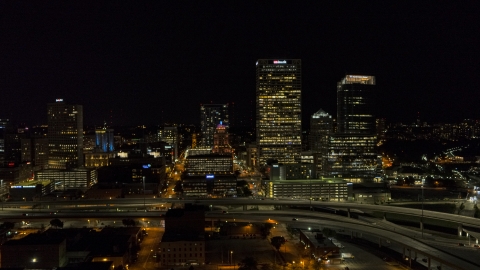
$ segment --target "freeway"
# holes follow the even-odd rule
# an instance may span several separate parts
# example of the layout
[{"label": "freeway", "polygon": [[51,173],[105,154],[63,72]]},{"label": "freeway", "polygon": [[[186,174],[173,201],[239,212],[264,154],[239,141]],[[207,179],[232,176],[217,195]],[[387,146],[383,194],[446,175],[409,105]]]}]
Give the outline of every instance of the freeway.
[{"label": "freeway", "polygon": [[[304,210],[277,210],[273,211],[238,211],[225,214],[214,212],[207,212],[206,219],[218,219],[236,221],[254,221],[288,223],[294,223],[298,226],[311,227],[331,227],[344,234],[349,234],[353,236],[363,235],[371,237],[391,243],[395,243],[400,247],[406,248],[409,252],[407,255],[411,258],[413,252],[430,258],[434,261],[454,269],[475,269],[480,266],[461,258],[433,247],[434,243],[427,241],[421,241],[417,234],[411,234],[411,230],[405,229],[401,229],[397,226],[392,225],[387,222],[379,224],[373,220],[361,220],[335,215]],[[122,218],[126,217],[147,218],[153,222],[158,222],[162,217],[160,216],[162,212],[155,212],[135,211],[127,212],[63,212],[52,215],[56,217],[71,218],[71,222],[77,222],[90,223],[90,219],[96,218],[97,220],[101,217],[107,220],[121,216]],[[28,216],[18,215],[18,210],[4,210],[2,215],[5,219],[14,216],[18,219],[30,219],[45,223],[53,216],[48,212],[30,212]],[[292,221],[292,217],[298,218],[298,221]],[[433,240],[429,236],[427,240]]]},{"label": "freeway", "polygon": [[[194,203],[219,206],[266,205],[286,206],[321,207],[347,211],[354,211],[355,209],[362,212],[376,212],[393,213],[411,216],[419,219],[422,215],[422,210],[383,205],[375,205],[341,202],[321,202],[317,201],[282,199],[278,200],[268,199],[263,200],[244,198],[208,199],[181,199],[183,200],[161,198],[151,199],[153,198],[137,199],[86,200],[66,201],[30,202],[6,202],[1,204],[1,209],[16,209],[20,211],[63,211],[68,209],[83,210],[102,210],[109,209],[113,211],[120,210],[138,211],[140,209],[144,210],[155,207],[159,207],[163,204]],[[423,213],[424,218],[446,221],[461,224],[468,227],[480,229],[480,219],[459,215],[424,210]]]}]

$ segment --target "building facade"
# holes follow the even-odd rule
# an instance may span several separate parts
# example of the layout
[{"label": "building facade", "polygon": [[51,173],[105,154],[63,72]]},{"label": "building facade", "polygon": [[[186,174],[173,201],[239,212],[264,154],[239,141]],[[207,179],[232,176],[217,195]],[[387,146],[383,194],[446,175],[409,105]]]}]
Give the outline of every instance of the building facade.
[{"label": "building facade", "polygon": [[115,143],[114,142],[114,131],[115,130],[104,127],[95,130],[95,146],[100,149],[104,152],[113,152],[114,150]]},{"label": "building facade", "polygon": [[165,216],[165,231],[159,245],[159,260],[160,266],[185,265],[203,265],[205,262],[205,213],[202,206],[186,204],[184,209],[170,209]]},{"label": "building facade", "polygon": [[266,181],[266,197],[271,198],[300,198],[307,199],[312,198],[313,200],[330,201],[347,201],[349,197],[353,197],[352,190],[352,183],[343,180],[335,179],[322,179],[324,180],[314,179],[310,180],[304,179],[299,180],[270,181]]},{"label": "building facade", "polygon": [[302,147],[301,140],[302,135],[301,124],[301,92],[302,88],[301,67],[301,59],[278,60],[270,59],[259,59],[256,64],[256,144],[258,148],[258,165],[263,166],[269,161],[274,160],[280,163],[294,163],[298,161]]},{"label": "building facade", "polygon": [[204,155],[188,156],[185,163],[185,173],[190,176],[197,175],[215,174],[232,175],[234,174],[233,165],[233,159],[231,155],[225,155],[212,154],[208,155]]},{"label": "building facade", "polygon": [[376,147],[377,139],[375,135],[347,134],[334,134],[329,137],[328,145],[329,144],[328,150],[322,158],[323,162],[323,176],[330,178],[342,178],[348,181],[355,183],[373,182],[374,178],[379,175],[377,171],[379,164],[377,151]]},{"label": "building facade", "polygon": [[310,133],[308,138],[309,140],[309,148],[314,158],[315,170],[315,178],[319,178],[323,170],[323,166],[322,157],[328,150],[328,136],[333,133],[333,120],[331,115],[321,109],[310,117]]},{"label": "building facade", "polygon": [[342,178],[351,182],[360,184],[373,183],[378,175],[380,163],[378,157],[377,151],[376,120],[374,114],[374,96],[375,76],[353,75],[347,75],[337,83],[337,132],[328,136],[327,149],[322,155],[322,165],[323,177],[334,178]]},{"label": "building facade", "polygon": [[63,99],[57,99],[55,103],[48,103],[48,132],[49,154],[48,167],[51,169],[60,169],[75,168],[83,166],[83,106],[64,103]]},{"label": "building facade", "polygon": [[91,186],[97,182],[97,172],[95,169],[81,168],[75,168],[77,169],[59,170],[49,169],[40,171],[35,174],[35,180],[40,181],[44,181],[51,180],[56,184],[55,189],[61,190],[72,189],[79,189],[86,190],[90,188]]},{"label": "building facade", "polygon": [[214,135],[216,128],[219,124],[224,125],[228,131],[229,125],[229,104],[202,104],[200,107],[200,120],[201,132],[202,136],[201,143],[202,147],[213,147],[214,143]]},{"label": "building facade", "polygon": [[337,83],[337,133],[369,134],[376,135],[376,130],[374,112],[374,96],[375,78],[374,76],[352,75],[347,75]]},{"label": "building facade", "polygon": [[230,155],[233,153],[231,145],[230,147],[229,139],[229,135],[227,131],[226,126],[222,125],[218,125],[215,131],[214,136],[214,143],[212,151],[212,153]]}]

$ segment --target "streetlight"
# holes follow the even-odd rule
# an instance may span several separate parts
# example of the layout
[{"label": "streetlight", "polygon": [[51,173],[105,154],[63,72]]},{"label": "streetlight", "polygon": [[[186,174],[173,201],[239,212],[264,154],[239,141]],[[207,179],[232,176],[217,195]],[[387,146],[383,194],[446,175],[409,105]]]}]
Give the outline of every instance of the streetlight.
[{"label": "streetlight", "polygon": [[422,238],[423,240],[424,234],[423,236],[424,228],[423,216],[424,204],[424,189],[422,184],[421,188],[422,192],[422,209],[421,222]]},{"label": "streetlight", "polygon": [[145,197],[145,176],[142,177],[143,181],[143,193],[144,197],[143,195],[144,201],[144,208],[146,212]]}]

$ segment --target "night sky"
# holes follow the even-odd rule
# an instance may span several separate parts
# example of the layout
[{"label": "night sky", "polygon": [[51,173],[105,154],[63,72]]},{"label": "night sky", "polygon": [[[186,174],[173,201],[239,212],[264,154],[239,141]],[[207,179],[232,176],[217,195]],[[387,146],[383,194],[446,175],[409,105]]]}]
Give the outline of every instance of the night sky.
[{"label": "night sky", "polygon": [[177,123],[199,123],[199,104],[235,102],[236,121],[248,125],[255,105],[255,61],[262,58],[302,59],[303,79],[302,102],[304,125],[312,113],[321,108],[336,116],[336,83],[347,73],[376,75],[378,93],[377,116],[386,118],[388,122],[400,121],[408,123],[414,122],[419,111],[422,121],[451,122],[467,118],[480,119],[479,101],[480,35],[480,10],[474,1],[348,1],[301,1],[225,1],[221,2],[203,1],[93,1],[1,1],[0,9],[0,118],[9,118],[18,123],[23,122],[30,125],[46,123],[46,104],[58,98],[84,106],[84,124],[99,124],[106,120],[114,125]]}]

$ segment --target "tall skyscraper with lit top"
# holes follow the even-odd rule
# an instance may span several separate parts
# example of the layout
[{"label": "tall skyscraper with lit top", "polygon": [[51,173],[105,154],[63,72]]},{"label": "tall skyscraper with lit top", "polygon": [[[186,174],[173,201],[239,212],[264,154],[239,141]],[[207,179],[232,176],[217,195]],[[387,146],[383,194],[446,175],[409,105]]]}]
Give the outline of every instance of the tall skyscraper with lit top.
[{"label": "tall skyscraper with lit top", "polygon": [[375,104],[374,100],[375,76],[353,75],[347,75],[337,83],[337,133],[328,136],[328,149],[322,158],[323,164],[323,175],[327,177],[338,177],[351,182],[361,184],[367,184],[379,181],[378,174],[379,165],[376,145],[377,141],[376,136],[374,109]]},{"label": "tall skyscraper with lit top", "polygon": [[373,99],[375,83],[375,76],[353,75],[347,75],[337,83],[337,123],[338,133],[359,134],[375,134],[376,132],[375,119],[373,109],[375,105]]},{"label": "tall skyscraper with lit top", "polygon": [[83,165],[83,105],[78,105],[68,104],[61,99],[57,99],[55,103],[50,103],[47,105],[48,109],[48,131],[47,135],[49,148],[49,152],[48,169],[66,169],[82,167]]},{"label": "tall skyscraper with lit top", "polygon": [[259,59],[256,64],[256,140],[259,166],[263,166],[270,160],[275,160],[279,163],[289,164],[298,162],[300,158],[301,148],[301,92],[302,88],[301,67],[301,59]]}]

